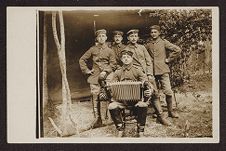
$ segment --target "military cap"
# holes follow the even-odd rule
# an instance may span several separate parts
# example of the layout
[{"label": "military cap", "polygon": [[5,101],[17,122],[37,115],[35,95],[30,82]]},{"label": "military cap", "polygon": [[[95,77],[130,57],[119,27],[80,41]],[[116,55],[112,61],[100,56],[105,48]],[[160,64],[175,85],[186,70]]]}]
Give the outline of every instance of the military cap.
[{"label": "military cap", "polygon": [[100,34],[106,34],[108,32],[104,29],[99,29],[101,30],[97,30],[95,33],[96,37],[97,36]]},{"label": "military cap", "polygon": [[128,31],[127,34],[127,35],[134,34],[138,33],[140,31],[137,29],[132,29]]},{"label": "military cap", "polygon": [[113,35],[119,35],[123,36],[124,33],[121,31],[115,30],[117,31],[113,31]]},{"label": "military cap", "polygon": [[133,52],[131,50],[127,49],[123,49],[120,54],[121,58],[123,56],[121,55],[127,54],[131,56],[132,57],[133,56]]},{"label": "military cap", "polygon": [[160,26],[158,25],[152,25],[154,26],[150,26],[150,30],[154,29],[160,31]]}]

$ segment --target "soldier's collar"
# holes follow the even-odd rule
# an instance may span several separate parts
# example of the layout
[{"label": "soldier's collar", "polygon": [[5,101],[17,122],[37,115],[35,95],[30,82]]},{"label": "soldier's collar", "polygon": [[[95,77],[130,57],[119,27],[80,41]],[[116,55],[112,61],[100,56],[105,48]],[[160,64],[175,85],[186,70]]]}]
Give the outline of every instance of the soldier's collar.
[{"label": "soldier's collar", "polygon": [[155,40],[152,39],[151,42],[153,43],[157,43],[162,39],[159,37]]},{"label": "soldier's collar", "polygon": [[131,69],[133,65],[131,64],[127,66],[123,65],[122,67],[123,71],[128,70],[130,70]]},{"label": "soldier's collar", "polygon": [[106,48],[107,46],[107,44],[105,42],[103,45],[97,44],[97,47],[100,48]]},{"label": "soldier's collar", "polygon": [[129,45],[129,47],[133,47],[137,48],[138,46],[138,44],[137,43],[133,45],[134,44],[129,43],[128,47]]},{"label": "soldier's collar", "polygon": [[122,43],[116,44],[114,41],[113,44],[115,46],[121,47],[122,45]]}]

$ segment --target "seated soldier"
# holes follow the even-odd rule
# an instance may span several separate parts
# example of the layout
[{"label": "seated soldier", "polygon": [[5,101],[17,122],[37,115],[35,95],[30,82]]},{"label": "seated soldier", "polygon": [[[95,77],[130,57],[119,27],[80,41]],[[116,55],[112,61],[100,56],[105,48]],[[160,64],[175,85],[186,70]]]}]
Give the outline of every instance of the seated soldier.
[{"label": "seated soldier", "polygon": [[[113,82],[118,81],[139,81],[147,83],[147,84],[149,88],[148,89],[144,91],[144,96],[149,98],[152,94],[152,88],[151,84],[148,83],[148,79],[146,75],[135,66],[134,67],[132,63],[133,59],[133,52],[129,50],[122,50],[121,55],[121,60],[123,64],[123,66],[117,70],[116,70],[112,80]],[[108,108],[110,112],[111,116],[112,119],[118,131],[118,137],[122,137],[123,136],[124,126],[121,114],[122,114],[122,109],[124,109],[127,105],[128,104],[122,102],[118,102],[115,100],[111,100],[112,102],[110,103]],[[137,133],[138,137],[143,137],[144,135],[144,129],[146,121],[147,111],[148,106],[147,103],[141,100],[138,102],[131,102],[135,109],[137,119]]]}]

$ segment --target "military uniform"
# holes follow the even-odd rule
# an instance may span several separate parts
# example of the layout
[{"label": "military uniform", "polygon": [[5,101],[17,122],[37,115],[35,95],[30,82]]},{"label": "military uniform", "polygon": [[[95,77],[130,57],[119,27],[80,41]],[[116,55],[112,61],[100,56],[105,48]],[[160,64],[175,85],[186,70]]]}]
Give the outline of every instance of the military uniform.
[{"label": "military uniform", "polygon": [[[128,44],[128,45],[125,49],[125,50],[129,50],[133,52],[133,65],[139,68],[144,73],[148,76],[153,76],[153,61],[148,52],[145,46],[136,43],[134,44]],[[151,79],[149,79],[149,82],[152,83],[153,87],[155,91],[154,92],[151,100],[156,113],[157,113],[157,121],[164,125],[170,125],[170,123],[164,118],[162,114],[163,112],[161,107],[160,100],[158,96],[157,88],[155,80]],[[135,29],[133,29],[127,32],[128,35],[139,32],[139,30]]]},{"label": "military uniform", "polygon": [[[98,100],[98,96],[100,92],[100,86],[98,82],[99,77],[101,72],[105,71],[109,76],[107,78],[108,81],[112,80],[111,79],[112,74],[111,74],[116,67],[116,64],[115,55],[112,49],[108,47],[106,43],[102,45],[98,43],[97,44],[93,46],[87,51],[85,53],[80,59],[79,61],[80,67],[83,73],[86,74],[90,74],[87,80],[90,85],[91,93],[93,98],[94,110],[95,116],[97,120],[96,121],[93,126],[94,128],[97,127],[102,124],[102,122],[100,112],[100,103]],[[87,63],[89,59],[92,59],[92,70],[89,69]],[[106,34],[106,30],[98,30],[96,33],[96,35],[102,33]]]},{"label": "military uniform", "polygon": [[116,67],[122,66],[122,63],[120,59],[120,54],[122,50],[127,46],[121,43],[119,44],[117,44],[113,42],[111,46],[111,48],[114,52],[115,53],[116,61],[118,66]]},{"label": "military uniform", "polygon": [[153,75],[153,69],[152,64],[153,66],[151,58],[148,52],[144,46],[139,44],[131,45],[133,44],[128,44],[126,48],[125,49],[125,50],[129,50],[133,52],[134,56],[133,54],[133,65],[136,66],[147,75]]},{"label": "military uniform", "polygon": [[93,84],[98,84],[98,80],[100,72],[104,71],[108,73],[110,73],[116,68],[116,64],[115,55],[112,49],[110,48],[105,44],[101,46],[102,45],[97,44],[89,49],[80,59],[79,62],[82,72],[86,74],[90,69],[88,68],[87,63],[88,59],[92,58],[93,63],[92,70],[94,70],[92,74],[87,78],[88,83]]},{"label": "military uniform", "polygon": [[[140,72],[140,68],[130,64],[130,65],[126,67],[124,64],[122,67],[115,71],[112,82],[113,81],[144,81],[142,82],[148,81],[147,77],[141,70]],[[122,103],[123,102],[118,102],[114,100],[113,99],[108,108],[111,114],[112,119],[114,122],[116,126],[117,130],[122,131],[124,130],[124,127],[121,114],[121,109],[125,108],[128,104]],[[139,101],[138,103],[131,103],[130,105],[134,106],[137,114],[137,133],[144,132],[145,122],[146,124],[147,108],[148,106],[146,102]],[[152,87],[150,83],[149,85],[150,89]]]},{"label": "military uniform", "polygon": [[116,57],[117,67],[123,66],[122,65],[122,63],[120,59],[120,54],[122,50],[127,46],[121,43],[123,42],[121,42],[123,38],[123,34],[124,34],[122,31],[116,30],[117,31],[113,31],[113,37],[117,36],[121,37],[121,38],[118,43],[115,41],[114,41],[110,47],[111,48],[112,48],[114,52]]},{"label": "military uniform", "polygon": [[[173,90],[172,92],[169,76],[170,70],[168,65],[169,64],[167,63],[172,61],[180,55],[181,49],[177,46],[164,39],[161,39],[159,36],[156,40],[152,40],[146,44],[146,47],[153,61],[153,73],[155,77],[156,83],[160,83],[164,93],[166,96],[166,100],[168,107],[169,115],[171,115],[172,111],[172,100]],[[152,26],[151,25],[151,29],[155,29],[159,31],[160,31],[160,27],[156,25]],[[168,60],[168,62],[165,61]],[[168,56],[167,54],[168,52]]]}]

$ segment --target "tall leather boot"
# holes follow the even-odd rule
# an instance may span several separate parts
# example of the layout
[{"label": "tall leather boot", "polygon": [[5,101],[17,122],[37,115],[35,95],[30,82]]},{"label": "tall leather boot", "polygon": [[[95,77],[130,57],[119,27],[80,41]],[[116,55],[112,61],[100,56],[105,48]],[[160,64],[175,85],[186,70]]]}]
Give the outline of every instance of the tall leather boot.
[{"label": "tall leather boot", "polygon": [[166,100],[168,111],[168,116],[174,118],[179,118],[179,115],[175,112],[173,112],[172,105],[173,107],[172,102],[172,96],[168,95],[166,95]]},{"label": "tall leather boot", "polygon": [[155,98],[153,101],[153,106],[155,110],[155,112],[157,116],[157,120],[155,121],[157,121],[163,125],[169,126],[172,124],[166,119],[165,118],[163,115],[163,113],[159,98]]},{"label": "tall leather boot", "polygon": [[117,130],[118,130],[118,134],[117,137],[123,137],[124,133],[124,129],[125,127],[122,120],[122,117],[120,109],[111,109],[113,110],[109,110],[111,117],[115,125]]},{"label": "tall leather boot", "polygon": [[93,121],[92,128],[97,128],[102,126],[103,124],[102,123],[101,114],[100,101],[96,100],[93,100],[95,105],[94,106],[94,110],[95,120]]},{"label": "tall leather boot", "polygon": [[147,113],[147,107],[136,107],[137,119],[137,136],[140,137],[144,137],[144,129],[146,121]]}]

